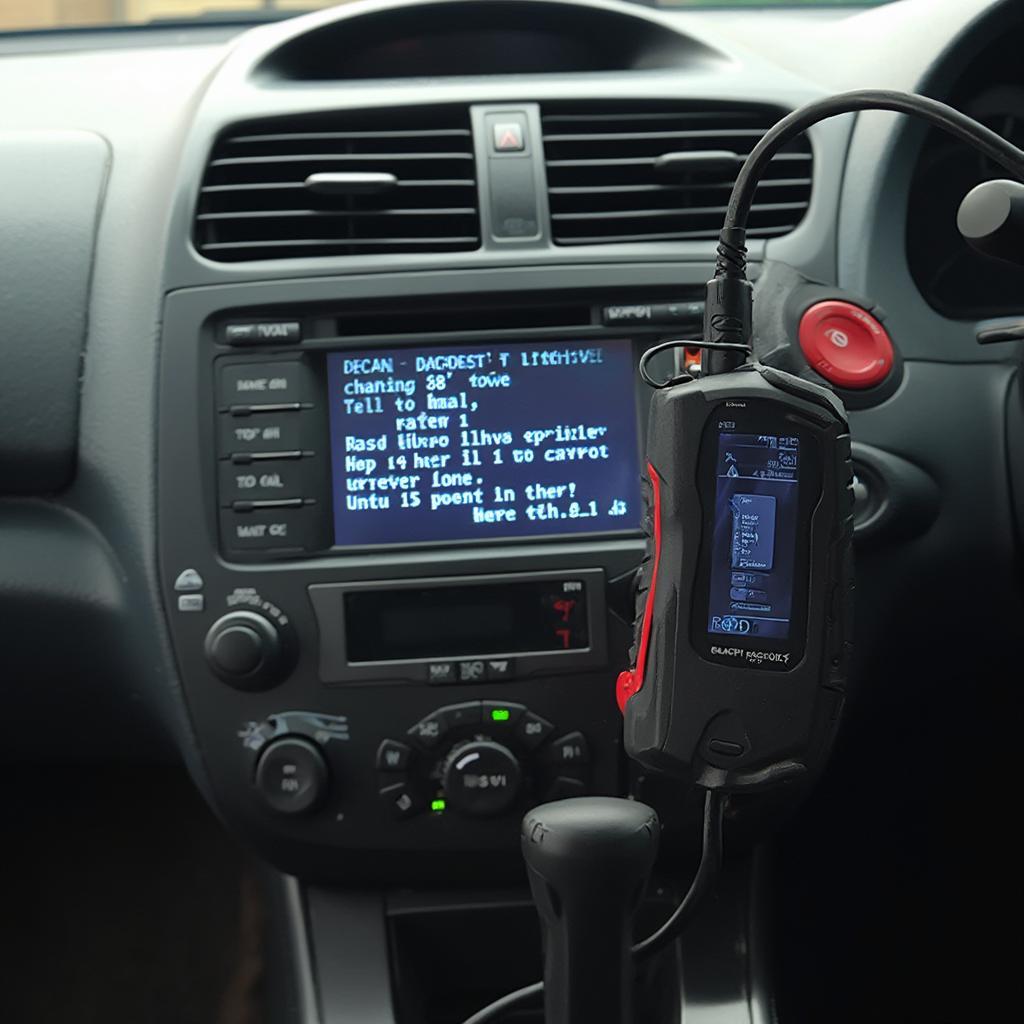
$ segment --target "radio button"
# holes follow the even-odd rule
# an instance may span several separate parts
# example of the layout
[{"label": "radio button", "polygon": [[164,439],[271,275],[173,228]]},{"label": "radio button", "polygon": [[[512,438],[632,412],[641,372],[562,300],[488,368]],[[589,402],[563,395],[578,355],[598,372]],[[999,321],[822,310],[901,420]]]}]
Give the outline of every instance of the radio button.
[{"label": "radio button", "polygon": [[300,341],[302,336],[301,323],[297,321],[259,321],[255,322],[238,322],[226,324],[224,328],[224,340],[231,345],[250,345],[292,343]]},{"label": "radio button", "polygon": [[230,507],[237,512],[250,512],[269,509],[300,509],[307,503],[303,498],[287,498],[285,499],[274,499],[253,501],[249,500],[234,501]]},{"label": "radio button", "polygon": [[219,426],[219,451],[223,455],[301,450],[315,446],[314,425],[309,412],[303,410],[277,413],[259,413],[248,416],[221,415]]},{"label": "radio button", "polygon": [[486,663],[486,675],[488,680],[497,681],[511,678],[514,674],[514,663],[512,659],[508,658],[500,659],[488,659]]},{"label": "radio button", "polygon": [[441,684],[454,683],[457,678],[457,664],[453,661],[433,662],[426,667],[426,674],[427,682],[431,684]]},{"label": "radio button", "polygon": [[459,681],[464,683],[467,682],[481,682],[485,680],[486,676],[486,662],[482,659],[476,659],[474,660],[463,661],[459,663]]},{"label": "radio button", "polygon": [[221,531],[225,549],[236,551],[284,549],[305,549],[316,547],[318,524],[315,514],[309,506],[300,508],[266,509],[248,512],[224,511],[221,516]]},{"label": "radio button", "polygon": [[252,501],[294,499],[318,490],[315,474],[317,463],[312,459],[267,459],[248,465],[236,465],[232,463],[222,463],[220,467],[220,499],[222,505],[229,505],[236,501]]},{"label": "radio button", "polygon": [[316,401],[318,389],[316,379],[310,367],[301,360],[260,363],[232,363],[223,367],[220,380],[220,402],[227,406],[257,406],[265,404],[275,405]]}]

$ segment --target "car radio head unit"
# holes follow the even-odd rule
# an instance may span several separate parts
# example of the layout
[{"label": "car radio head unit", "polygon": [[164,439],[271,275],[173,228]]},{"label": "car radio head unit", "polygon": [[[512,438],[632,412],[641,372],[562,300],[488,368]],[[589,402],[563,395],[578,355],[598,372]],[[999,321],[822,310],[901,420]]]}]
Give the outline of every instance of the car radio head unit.
[{"label": "car radio head unit", "polygon": [[640,442],[633,343],[627,339],[504,341],[312,351],[276,356],[274,362],[234,356],[219,359],[219,501],[223,547],[228,551],[295,554],[325,550],[637,532],[640,526],[639,459]]}]

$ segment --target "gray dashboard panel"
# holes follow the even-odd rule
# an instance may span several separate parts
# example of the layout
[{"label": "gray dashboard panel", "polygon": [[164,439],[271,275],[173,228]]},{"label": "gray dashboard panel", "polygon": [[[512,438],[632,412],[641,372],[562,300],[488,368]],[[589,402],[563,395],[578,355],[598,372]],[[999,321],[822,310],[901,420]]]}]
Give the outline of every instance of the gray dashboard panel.
[{"label": "gray dashboard panel", "polygon": [[[723,55],[714,68],[476,79],[312,84],[275,89],[246,80],[271,40],[301,28],[300,21],[257,29],[227,43],[168,35],[165,46],[145,45],[9,55],[0,61],[0,94],[20,97],[0,110],[0,129],[7,131],[78,130],[97,133],[108,141],[112,155],[105,208],[99,225],[88,312],[87,358],[81,395],[78,473],[62,501],[92,521],[100,532],[77,534],[77,545],[107,544],[116,553],[125,600],[121,613],[123,658],[135,674],[135,694],[168,723],[201,780],[171,656],[157,581],[155,521],[156,388],[161,310],[165,291],[190,285],[239,284],[255,293],[265,280],[335,278],[336,297],[344,297],[354,276],[372,277],[383,271],[480,269],[498,275],[516,267],[568,288],[598,265],[629,266],[634,281],[665,282],[686,262],[696,275],[706,271],[711,245],[581,248],[570,253],[470,254],[465,258],[327,260],[221,267],[198,258],[187,240],[196,187],[211,138],[225,123],[254,115],[424,102],[526,102],[580,97],[758,99],[789,105],[852,85],[904,87],[919,83],[965,28],[987,10],[1008,10],[1014,5],[983,0],[911,0],[873,11],[633,11],[679,28]],[[965,344],[966,329],[927,310],[901,271],[900,205],[878,205],[900,182],[887,154],[902,130],[890,119],[870,117],[830,121],[812,134],[818,175],[808,219],[792,236],[768,243],[768,253],[823,281],[837,280],[848,288],[872,292],[889,307],[898,342],[910,357],[1004,361],[1007,353]],[[859,415],[858,430],[873,443],[884,445],[889,431],[898,439],[902,393],[887,404],[884,421],[873,411]],[[904,302],[922,315],[911,320],[900,314]],[[95,696],[108,707],[117,701],[110,693]],[[5,546],[17,537],[0,526]]]},{"label": "gray dashboard panel", "polygon": [[85,337],[87,301],[92,269],[95,236],[110,159],[109,147],[98,134],[80,131],[0,131],[0,307],[3,311],[0,346],[5,364],[0,377],[0,493],[43,493],[59,491],[71,481],[76,449],[80,368]]}]

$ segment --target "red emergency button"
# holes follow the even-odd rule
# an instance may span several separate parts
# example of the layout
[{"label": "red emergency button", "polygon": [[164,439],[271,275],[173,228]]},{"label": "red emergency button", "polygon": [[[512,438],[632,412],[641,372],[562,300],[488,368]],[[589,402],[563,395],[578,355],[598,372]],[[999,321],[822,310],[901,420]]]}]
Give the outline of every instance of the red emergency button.
[{"label": "red emergency button", "polygon": [[878,385],[887,377],[893,366],[894,354],[891,339],[882,324],[872,315],[858,306],[844,300],[828,300],[814,304],[802,316],[799,327],[800,346],[810,366],[829,382],[841,388],[862,389]]}]

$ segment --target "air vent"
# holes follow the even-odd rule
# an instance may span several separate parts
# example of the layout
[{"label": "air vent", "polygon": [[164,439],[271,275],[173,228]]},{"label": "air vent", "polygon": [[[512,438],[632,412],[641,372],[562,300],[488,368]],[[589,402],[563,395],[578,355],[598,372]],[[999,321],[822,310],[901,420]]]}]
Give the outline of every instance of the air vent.
[{"label": "air vent", "polygon": [[[575,245],[716,239],[740,162],[784,111],[756,106],[604,105],[545,105],[542,120],[553,238],[557,245]],[[803,137],[790,144],[775,158],[757,191],[749,223],[749,237],[766,238],[785,234],[797,226],[807,210],[811,190],[812,158],[809,143]]]},{"label": "air vent", "polygon": [[479,220],[472,135],[466,108],[428,108],[303,117],[241,125],[216,144],[202,185],[195,227],[196,246],[202,254],[215,261],[236,261],[371,254],[469,251],[480,247]]}]

